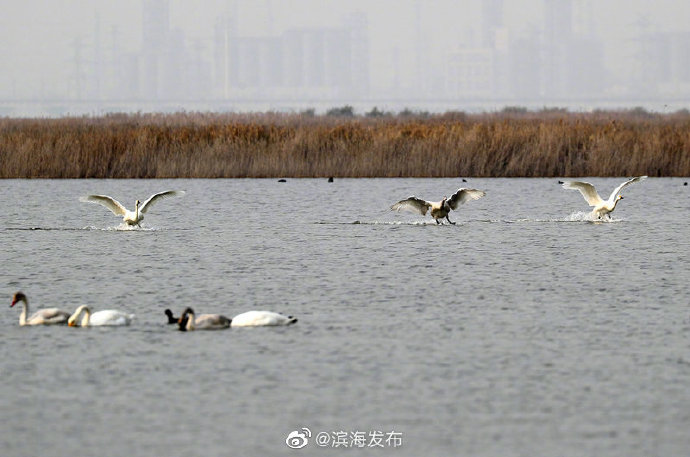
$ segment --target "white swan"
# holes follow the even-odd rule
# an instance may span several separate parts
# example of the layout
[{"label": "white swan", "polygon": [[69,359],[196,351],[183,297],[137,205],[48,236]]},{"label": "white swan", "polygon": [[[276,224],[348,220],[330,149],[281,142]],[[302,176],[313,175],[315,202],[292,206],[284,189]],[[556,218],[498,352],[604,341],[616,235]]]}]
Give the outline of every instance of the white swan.
[{"label": "white swan", "polygon": [[231,321],[231,327],[269,326],[282,326],[296,323],[298,319],[291,316],[286,316],[279,313],[268,311],[248,311],[234,316]]},{"label": "white swan", "polygon": [[[92,313],[90,308],[86,305],[81,305],[76,310],[68,319],[68,326],[75,326],[87,327],[92,326],[129,326],[136,315],[130,314],[115,310],[103,310]],[[85,314],[84,315],[79,323],[77,322],[81,314]]]},{"label": "white swan", "polygon": [[614,189],[607,200],[603,200],[599,195],[593,185],[587,182],[573,181],[562,182],[562,188],[569,189],[578,190],[590,206],[594,207],[590,216],[600,219],[604,216],[608,216],[615,208],[619,200],[624,198],[618,193],[626,186],[633,183],[644,180],[648,176],[640,176],[634,177],[624,182]]},{"label": "white swan", "polygon": [[184,195],[184,191],[167,190],[163,192],[157,193],[151,196],[140,206],[140,201],[136,199],[134,211],[129,211],[120,203],[109,196],[103,195],[89,195],[85,197],[81,197],[79,201],[97,203],[107,208],[116,215],[123,216],[123,222],[131,226],[134,225],[139,226],[146,212],[153,204],[161,199],[173,196]]},{"label": "white swan", "polygon": [[408,198],[400,201],[391,206],[391,210],[396,210],[407,209],[425,215],[430,208],[431,210],[431,215],[438,224],[442,223],[438,220],[445,218],[449,223],[454,224],[448,217],[451,210],[456,210],[459,205],[471,200],[476,200],[486,195],[484,191],[474,189],[460,188],[449,198],[444,197],[440,202],[429,202],[414,196]]},{"label": "white swan", "polygon": [[230,327],[231,319],[228,318],[219,314],[202,314],[196,317],[192,308],[188,307],[184,311],[179,320],[179,330],[182,331],[205,330],[218,330]]},{"label": "white swan", "polygon": [[66,324],[69,317],[69,312],[56,308],[51,308],[41,309],[37,311],[27,319],[27,315],[29,311],[29,307],[28,300],[25,294],[21,292],[18,292],[14,294],[10,307],[21,301],[23,304],[23,308],[19,320],[20,326],[31,325],[45,325]]}]

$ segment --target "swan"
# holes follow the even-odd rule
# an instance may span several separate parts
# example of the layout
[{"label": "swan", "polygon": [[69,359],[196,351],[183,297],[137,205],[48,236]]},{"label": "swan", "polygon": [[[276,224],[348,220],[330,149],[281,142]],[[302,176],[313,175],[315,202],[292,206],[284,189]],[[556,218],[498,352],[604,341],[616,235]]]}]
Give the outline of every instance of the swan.
[{"label": "swan", "polygon": [[648,176],[638,176],[630,179],[624,182],[614,189],[607,200],[603,200],[599,195],[593,185],[587,182],[573,181],[562,182],[562,188],[569,189],[578,190],[590,206],[594,207],[590,216],[600,219],[604,216],[609,216],[609,213],[613,212],[619,200],[624,198],[618,193],[626,186],[633,183],[644,180]]},{"label": "swan", "polygon": [[218,330],[230,327],[231,319],[228,318],[219,314],[202,314],[197,317],[192,308],[188,307],[184,311],[180,318],[178,323],[180,331],[207,330]]},{"label": "swan", "polygon": [[[90,308],[86,305],[81,305],[76,310],[68,319],[68,325],[85,327],[92,326],[126,326],[130,325],[135,315],[115,310],[103,310],[92,313]],[[81,314],[84,314],[80,323],[77,322]]]},{"label": "swan", "polygon": [[427,212],[431,208],[431,215],[438,225],[442,222],[438,220],[445,218],[451,224],[456,224],[450,220],[448,216],[451,210],[456,210],[459,205],[471,200],[476,200],[486,195],[486,192],[476,189],[460,188],[449,198],[444,197],[440,202],[429,202],[414,196],[408,198],[400,201],[391,206],[391,210],[398,210],[405,209],[417,212],[425,216]]},{"label": "swan", "polygon": [[141,221],[144,219],[144,215],[153,204],[161,199],[173,196],[184,195],[184,191],[169,190],[151,195],[140,207],[140,201],[136,199],[134,212],[127,210],[121,203],[109,196],[103,195],[89,195],[85,197],[81,197],[79,201],[97,203],[107,208],[116,215],[123,216],[123,222],[131,226],[140,226]]},{"label": "swan", "polygon": [[10,307],[21,301],[24,306],[20,315],[19,322],[20,326],[31,325],[43,325],[66,324],[69,317],[69,312],[56,308],[51,308],[41,309],[37,311],[27,319],[27,315],[29,311],[29,307],[28,300],[25,294],[21,292],[18,292],[14,294]]},{"label": "swan", "polygon": [[268,311],[248,311],[234,316],[231,320],[231,327],[269,326],[282,326],[296,323],[298,319],[291,316],[286,316],[279,313]]}]

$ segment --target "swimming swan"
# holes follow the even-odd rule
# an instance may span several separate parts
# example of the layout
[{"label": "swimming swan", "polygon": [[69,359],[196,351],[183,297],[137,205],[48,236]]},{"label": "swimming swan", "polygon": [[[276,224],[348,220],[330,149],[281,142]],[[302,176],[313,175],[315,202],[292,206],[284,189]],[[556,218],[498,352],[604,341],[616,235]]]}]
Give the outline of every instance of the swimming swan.
[{"label": "swimming swan", "polygon": [[[68,319],[68,325],[85,327],[92,326],[126,326],[130,325],[135,315],[115,310],[103,310],[92,313],[90,308],[86,305],[81,305],[76,310]],[[84,314],[79,324],[77,321],[81,314]]]},{"label": "swimming swan", "polygon": [[286,316],[279,313],[268,311],[248,311],[234,316],[231,321],[231,327],[269,326],[280,326],[295,324],[298,320],[292,316]]},{"label": "swimming swan", "polygon": [[19,320],[19,326],[32,325],[45,325],[66,324],[69,317],[69,312],[56,308],[51,308],[41,309],[37,311],[27,319],[27,315],[29,311],[29,306],[27,298],[25,294],[21,292],[18,292],[14,294],[10,307],[21,301],[23,304],[23,308]]},{"label": "swimming swan", "polygon": [[562,188],[569,189],[578,190],[590,206],[594,207],[590,216],[600,219],[604,216],[608,216],[615,208],[619,200],[624,198],[618,193],[626,186],[633,183],[644,180],[648,176],[634,177],[620,184],[610,195],[606,201],[601,198],[593,185],[587,182],[572,181],[562,182]]},{"label": "swimming swan", "polygon": [[218,330],[230,327],[231,319],[218,314],[202,314],[196,317],[192,308],[188,307],[184,311],[180,318],[178,323],[180,331],[207,330]]},{"label": "swimming swan", "polygon": [[445,218],[451,224],[456,224],[447,217],[451,210],[456,210],[459,205],[471,200],[476,200],[486,195],[484,191],[474,189],[460,188],[449,198],[444,197],[440,202],[429,202],[414,196],[408,198],[400,201],[391,206],[391,210],[398,210],[405,209],[420,213],[422,215],[426,215],[427,211],[431,208],[431,215],[438,224],[442,223],[438,220]]},{"label": "swimming swan", "polygon": [[87,202],[97,203],[107,208],[116,215],[123,216],[123,222],[131,226],[135,225],[139,227],[144,218],[144,215],[153,204],[161,199],[173,196],[184,195],[185,191],[179,191],[169,190],[163,192],[157,193],[151,196],[140,206],[140,201],[136,199],[134,211],[129,211],[120,203],[109,196],[101,195],[90,195],[80,198],[80,201]]}]

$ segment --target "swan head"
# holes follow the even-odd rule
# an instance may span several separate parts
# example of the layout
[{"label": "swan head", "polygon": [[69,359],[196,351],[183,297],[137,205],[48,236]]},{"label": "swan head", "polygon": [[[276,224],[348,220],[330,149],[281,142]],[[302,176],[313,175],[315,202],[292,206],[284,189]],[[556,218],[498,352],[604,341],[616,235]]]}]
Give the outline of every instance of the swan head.
[{"label": "swan head", "polygon": [[195,314],[193,309],[191,307],[187,307],[182,314],[182,317],[184,317],[188,315],[189,314],[193,315]]},{"label": "swan head", "polygon": [[193,330],[193,325],[188,329],[188,325],[190,322],[190,318],[192,325],[194,320],[194,312],[191,307],[187,307],[181,315],[178,321],[178,329],[181,331]]},{"label": "swan head", "polygon": [[622,200],[624,197],[621,195],[620,194],[617,198],[617,200]]},{"label": "swan head", "polygon": [[77,309],[68,319],[68,326],[73,327],[78,326],[77,321],[80,316],[82,312],[86,312],[88,316],[91,312],[90,307],[89,309],[87,305],[82,305],[77,308]]},{"label": "swan head", "polygon": [[21,301],[22,302],[27,303],[27,299],[25,294],[22,292],[16,292],[13,297],[10,307],[17,305],[15,304]]},{"label": "swan head", "polygon": [[140,200],[137,199],[135,202],[135,206],[137,206],[137,208],[140,204]]}]

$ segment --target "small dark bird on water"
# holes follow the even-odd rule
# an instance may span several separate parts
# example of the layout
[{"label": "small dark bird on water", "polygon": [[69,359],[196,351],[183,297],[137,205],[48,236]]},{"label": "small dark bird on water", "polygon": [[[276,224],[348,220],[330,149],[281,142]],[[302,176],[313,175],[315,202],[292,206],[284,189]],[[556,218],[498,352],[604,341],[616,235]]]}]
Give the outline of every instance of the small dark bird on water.
[{"label": "small dark bird on water", "polygon": [[334,182],[334,178],[333,177],[329,177],[328,180],[329,184],[330,183]]},{"label": "small dark bird on water", "polygon": [[558,183],[559,184],[563,184],[564,182],[559,180]]},{"label": "small dark bird on water", "polygon": [[168,320],[167,324],[177,324],[183,327],[185,327],[187,322],[187,317],[184,315],[179,318],[173,316],[172,310],[168,309],[167,308],[164,312],[168,318]]},{"label": "small dark bird on water", "polygon": [[282,183],[286,182],[286,179],[279,179],[278,182]]},{"label": "small dark bird on water", "polygon": [[173,314],[171,310],[166,308],[164,312],[168,318],[168,324],[174,324],[178,323],[178,318],[173,316]]}]

